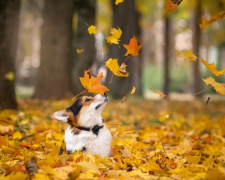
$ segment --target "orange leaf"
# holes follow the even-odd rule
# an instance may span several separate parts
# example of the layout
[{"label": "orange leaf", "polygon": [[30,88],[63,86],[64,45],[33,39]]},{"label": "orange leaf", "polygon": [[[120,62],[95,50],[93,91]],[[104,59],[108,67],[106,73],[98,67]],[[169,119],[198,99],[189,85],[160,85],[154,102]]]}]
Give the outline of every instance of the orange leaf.
[{"label": "orange leaf", "polygon": [[220,83],[216,82],[214,78],[210,77],[209,77],[205,79],[202,78],[202,79],[207,85],[211,85],[216,91],[218,94],[225,95],[225,84],[224,83]]},{"label": "orange leaf", "polygon": [[220,70],[217,70],[214,63],[209,64],[205,61],[204,60],[199,58],[199,59],[211,72],[217,76],[219,76],[225,73],[225,68],[219,71]]},{"label": "orange leaf", "polygon": [[87,73],[91,71],[84,71],[84,77],[80,77],[81,84],[85,87],[84,88],[88,90],[88,92],[93,93],[98,93],[104,95],[105,90],[106,91],[109,91],[109,89],[105,86],[101,84],[101,80],[103,77],[103,73],[99,73],[95,79],[95,77],[90,75],[90,74]]},{"label": "orange leaf", "polygon": [[125,56],[131,55],[133,56],[137,56],[139,55],[139,51],[142,46],[143,45],[138,45],[138,43],[137,45],[138,41],[135,37],[134,35],[133,38],[130,39],[130,43],[128,44],[123,44],[123,45],[127,50],[127,54],[126,52]]},{"label": "orange leaf", "polygon": [[197,57],[193,54],[193,53],[191,49],[187,52],[181,52],[183,53],[176,52],[176,56],[179,57],[183,57],[186,61],[190,60],[196,62]]},{"label": "orange leaf", "polygon": [[154,93],[158,94],[162,97],[164,97],[168,96],[163,93],[152,88],[150,88],[153,92],[154,90]]},{"label": "orange leaf", "polygon": [[200,28],[203,28],[215,21],[218,20],[220,20],[225,19],[225,11],[220,12],[218,15],[214,15],[211,19],[207,20],[203,17],[205,16],[201,16],[202,18],[202,23],[200,24],[199,25]]},{"label": "orange leaf", "polygon": [[173,11],[171,12],[176,11],[177,8],[177,4],[173,4],[172,0],[168,0],[165,5],[164,8],[169,11]]}]

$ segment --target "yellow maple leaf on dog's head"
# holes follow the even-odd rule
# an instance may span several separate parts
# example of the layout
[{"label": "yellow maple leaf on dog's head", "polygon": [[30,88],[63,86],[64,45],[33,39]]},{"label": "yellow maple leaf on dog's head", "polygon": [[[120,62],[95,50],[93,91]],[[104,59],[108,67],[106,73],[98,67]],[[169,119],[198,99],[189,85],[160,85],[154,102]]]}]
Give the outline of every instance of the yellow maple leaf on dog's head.
[{"label": "yellow maple leaf on dog's head", "polygon": [[92,25],[88,27],[88,31],[90,35],[95,34],[97,33],[96,26]]},{"label": "yellow maple leaf on dog's head", "polygon": [[202,79],[207,85],[211,85],[216,91],[218,94],[225,95],[225,84],[223,83],[219,83],[215,81],[215,79],[210,76],[211,77],[209,77],[205,79],[202,78]]},{"label": "yellow maple leaf on dog's head", "polygon": [[123,44],[123,45],[127,50],[127,54],[126,52],[125,56],[131,55],[134,56],[138,56],[139,54],[139,50],[141,49],[142,45],[138,45],[138,41],[135,37],[134,35],[132,39],[131,37],[129,44]]},{"label": "yellow maple leaf on dog's head", "polygon": [[176,56],[178,57],[182,57],[187,61],[191,60],[192,61],[196,62],[197,58],[198,57],[194,55],[191,49],[187,52],[181,52],[183,53],[176,52]]},{"label": "yellow maple leaf on dog's head", "polygon": [[204,60],[199,58],[199,59],[211,72],[217,76],[219,76],[225,73],[225,68],[224,68],[221,70],[220,71],[216,69],[215,64],[213,63],[209,64]]},{"label": "yellow maple leaf on dog's head", "polygon": [[118,29],[114,28],[111,28],[111,34],[113,35],[106,37],[107,43],[111,44],[109,45],[114,44],[119,44],[119,38],[121,37],[122,33],[121,29],[118,27]]},{"label": "yellow maple leaf on dog's head", "polygon": [[128,77],[129,75],[129,73],[125,71],[124,72],[120,70],[120,68],[118,64],[118,59],[114,59],[110,58],[105,64],[109,69],[109,70],[113,72],[114,75],[122,77]]},{"label": "yellow maple leaf on dog's head", "polygon": [[101,81],[103,77],[103,73],[99,73],[95,79],[95,77],[90,75],[90,70],[86,70],[88,71],[84,71],[84,77],[79,77],[82,85],[85,86],[83,87],[89,91],[87,92],[94,93],[98,93],[104,95],[104,91],[105,92],[110,90],[105,86],[101,84]]}]

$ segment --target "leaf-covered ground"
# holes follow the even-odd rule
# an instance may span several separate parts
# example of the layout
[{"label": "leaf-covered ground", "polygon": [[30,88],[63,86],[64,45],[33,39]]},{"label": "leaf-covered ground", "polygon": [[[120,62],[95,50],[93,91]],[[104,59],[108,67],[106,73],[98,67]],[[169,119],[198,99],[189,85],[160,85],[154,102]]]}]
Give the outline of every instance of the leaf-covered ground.
[{"label": "leaf-covered ground", "polygon": [[30,175],[34,179],[79,179],[191,179],[225,179],[225,111],[225,102],[219,102],[215,103],[210,101],[208,105],[201,101],[185,102],[159,101],[149,101],[137,99],[132,99],[122,104],[118,101],[109,102],[102,114],[107,125],[114,137],[112,144],[113,157],[105,158],[99,158],[98,156],[77,152],[71,155],[64,154],[59,156],[58,153],[63,138],[66,125],[50,118],[50,115],[55,111],[63,109],[67,107],[71,104],[71,100],[54,101],[24,100],[19,101],[19,111],[12,111],[8,110],[0,112],[0,179],[3,180],[17,180],[29,179]]}]

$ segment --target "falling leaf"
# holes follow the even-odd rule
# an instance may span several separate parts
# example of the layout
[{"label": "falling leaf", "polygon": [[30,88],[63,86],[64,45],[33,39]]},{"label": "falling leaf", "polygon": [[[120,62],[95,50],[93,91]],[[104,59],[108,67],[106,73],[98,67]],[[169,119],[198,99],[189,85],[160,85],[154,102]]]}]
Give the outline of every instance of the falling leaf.
[{"label": "falling leaf", "polygon": [[9,72],[4,75],[5,79],[10,80],[8,81],[13,81],[14,79],[14,72],[11,71]]},{"label": "falling leaf", "polygon": [[131,91],[131,94],[134,94],[136,89],[134,86]]},{"label": "falling leaf", "polygon": [[131,55],[134,56],[138,56],[139,54],[139,50],[141,49],[142,45],[138,45],[138,41],[135,37],[134,35],[133,38],[130,39],[130,43],[128,44],[123,44],[123,45],[127,50],[127,54],[126,52],[125,56]]},{"label": "falling leaf", "polygon": [[122,99],[121,102],[122,103],[124,103],[126,100],[126,94],[124,94]]},{"label": "falling leaf", "polygon": [[173,0],[168,0],[164,6],[165,9],[169,11],[173,11],[171,12],[176,11],[177,7],[177,4],[175,4],[171,1]]},{"label": "falling leaf", "polygon": [[125,0],[116,0],[115,3],[115,5],[119,5],[118,4],[123,2]]},{"label": "falling leaf", "polygon": [[88,27],[88,31],[90,35],[95,34],[97,33],[96,26],[92,25]]},{"label": "falling leaf", "polygon": [[211,72],[217,76],[219,76],[225,73],[225,68],[219,71],[220,70],[217,70],[214,63],[209,64],[204,60],[199,58],[199,59]]},{"label": "falling leaf", "polygon": [[202,18],[202,23],[200,24],[199,25],[200,28],[203,28],[215,21],[218,20],[220,20],[225,19],[225,11],[220,12],[218,15],[214,15],[211,19],[208,20],[203,17],[205,16],[201,16]]},{"label": "falling leaf", "polygon": [[76,50],[78,54],[79,52],[79,54],[83,52],[85,50],[83,49],[78,49]]},{"label": "falling leaf", "polygon": [[161,116],[159,119],[159,121],[163,122],[167,119],[169,118],[169,114],[164,115],[166,116]]},{"label": "falling leaf", "polygon": [[22,134],[18,131],[16,131],[13,135],[13,139],[16,140],[17,139],[21,139],[22,138]]},{"label": "falling leaf", "polygon": [[123,74],[129,73],[126,71],[126,69],[127,65],[124,63],[123,62],[119,68],[119,72]]},{"label": "falling leaf", "polygon": [[119,44],[119,38],[121,37],[122,33],[121,29],[118,27],[118,29],[114,28],[111,28],[111,34],[113,35],[106,37],[107,43],[111,44],[109,45],[114,44]]},{"label": "falling leaf", "polygon": [[155,92],[153,93],[159,94],[162,98],[163,96],[163,98],[167,96],[168,95],[166,95],[163,93],[159,91],[152,88],[149,88],[153,91]]},{"label": "falling leaf", "polygon": [[109,91],[109,89],[105,86],[101,84],[101,81],[103,77],[103,73],[98,73],[96,79],[94,76],[90,76],[88,73],[88,71],[84,71],[84,77],[80,77],[81,84],[85,87],[84,88],[88,90],[88,92],[93,93],[98,93],[104,95],[105,90],[106,91]]},{"label": "falling leaf", "polygon": [[207,85],[211,85],[216,91],[218,94],[225,95],[225,84],[224,83],[220,83],[216,82],[214,78],[210,77],[209,77],[205,79],[202,78],[202,79]]},{"label": "falling leaf", "polygon": [[176,52],[176,56],[178,57],[182,57],[187,61],[191,60],[192,61],[196,62],[197,58],[193,53],[191,49],[187,52],[181,52],[183,53]]},{"label": "falling leaf", "polygon": [[129,73],[125,71],[122,71],[121,73],[120,68],[118,64],[118,59],[114,59],[110,58],[106,63],[106,65],[109,69],[109,70],[113,72],[114,75],[122,77],[128,77],[129,75]]}]

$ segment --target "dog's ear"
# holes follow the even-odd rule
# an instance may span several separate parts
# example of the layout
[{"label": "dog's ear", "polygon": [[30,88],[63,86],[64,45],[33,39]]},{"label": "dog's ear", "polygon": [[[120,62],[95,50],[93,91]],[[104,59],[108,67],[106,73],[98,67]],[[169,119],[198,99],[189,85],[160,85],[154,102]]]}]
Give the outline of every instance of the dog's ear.
[{"label": "dog's ear", "polygon": [[69,114],[67,112],[63,111],[58,111],[54,113],[53,113],[51,117],[62,122],[68,122],[69,116]]}]

